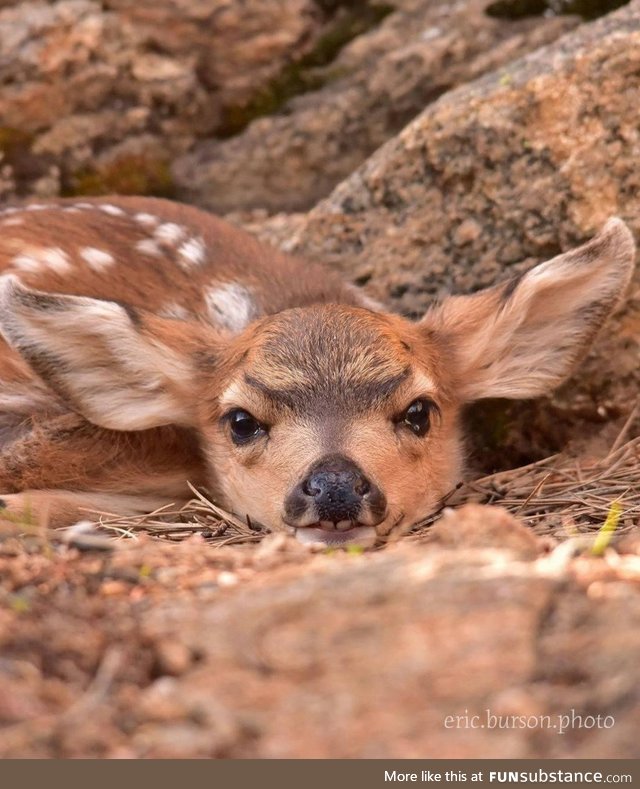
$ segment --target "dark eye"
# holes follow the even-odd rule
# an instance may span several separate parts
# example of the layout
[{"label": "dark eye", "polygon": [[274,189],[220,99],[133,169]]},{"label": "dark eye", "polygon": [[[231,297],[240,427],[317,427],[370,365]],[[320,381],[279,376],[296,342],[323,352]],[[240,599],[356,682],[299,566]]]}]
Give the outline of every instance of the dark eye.
[{"label": "dark eye", "polygon": [[233,441],[237,444],[244,444],[261,435],[266,433],[266,427],[257,420],[248,412],[242,409],[234,409],[227,414],[227,418],[230,428]]},{"label": "dark eye", "polygon": [[431,413],[436,407],[434,403],[427,399],[417,399],[411,403],[403,413],[397,418],[397,423],[409,428],[413,434],[419,437],[426,435],[430,428],[431,417]]}]

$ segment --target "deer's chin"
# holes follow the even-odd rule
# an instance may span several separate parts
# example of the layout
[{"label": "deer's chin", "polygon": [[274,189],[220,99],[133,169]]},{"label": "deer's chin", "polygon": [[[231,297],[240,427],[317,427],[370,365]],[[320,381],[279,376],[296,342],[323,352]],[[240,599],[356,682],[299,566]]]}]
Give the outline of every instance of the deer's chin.
[{"label": "deer's chin", "polygon": [[304,544],[318,544],[328,547],[343,547],[354,545],[369,547],[376,542],[376,529],[371,526],[354,525],[348,528],[339,529],[333,528],[323,528],[319,523],[317,526],[300,527],[295,529],[295,536],[298,541]]}]

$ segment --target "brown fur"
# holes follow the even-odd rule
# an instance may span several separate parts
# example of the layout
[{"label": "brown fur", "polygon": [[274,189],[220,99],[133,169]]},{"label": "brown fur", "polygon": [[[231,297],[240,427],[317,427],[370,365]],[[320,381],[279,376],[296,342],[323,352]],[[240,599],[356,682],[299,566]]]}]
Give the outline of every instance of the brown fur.
[{"label": "brown fur", "polygon": [[[365,506],[358,523],[375,527],[379,536],[404,530],[435,507],[462,472],[459,408],[471,399],[498,394],[513,398],[546,392],[568,374],[624,291],[633,263],[633,245],[625,226],[616,221],[588,245],[539,267],[517,281],[472,296],[447,299],[417,323],[368,307],[353,289],[322,268],[268,249],[240,230],[196,209],[156,200],[120,197],[79,203],[60,201],[42,210],[20,210],[0,219],[0,271],[14,276],[2,280],[0,326],[6,341],[0,348],[0,493],[10,513],[35,512],[55,526],[74,522],[86,508],[126,513],[184,501],[189,495],[187,482],[208,487],[220,503],[272,528],[302,531],[314,521],[310,510],[293,523],[284,513],[285,498],[323,457],[348,457],[384,495],[386,510],[381,518]],[[233,444],[226,413],[239,408],[250,412],[267,430],[245,445]],[[412,434],[402,419],[409,404],[418,399],[432,403],[431,429],[423,438]]]}]

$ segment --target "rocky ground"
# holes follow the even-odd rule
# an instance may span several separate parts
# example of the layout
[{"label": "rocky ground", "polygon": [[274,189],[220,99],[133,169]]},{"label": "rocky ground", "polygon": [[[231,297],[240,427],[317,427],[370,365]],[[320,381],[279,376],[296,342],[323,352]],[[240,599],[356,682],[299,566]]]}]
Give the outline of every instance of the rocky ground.
[{"label": "rocky ground", "polygon": [[640,708],[638,654],[640,647],[640,542],[629,535],[600,559],[587,553],[573,557],[574,546],[537,538],[500,509],[470,505],[443,518],[428,535],[368,554],[314,553],[287,538],[271,536],[257,546],[214,548],[198,537],[176,545],[146,539],[119,541],[106,551],[78,550],[35,534],[25,540],[6,535],[0,544],[0,757],[336,757],[341,758],[636,757]]},{"label": "rocky ground", "polygon": [[[491,283],[589,237],[609,215],[620,215],[640,234],[637,164],[640,147],[640,0],[588,24],[576,15],[512,13],[512,4],[462,0],[356,0],[141,0],[134,4],[114,0],[0,1],[0,200],[60,194],[141,193],[175,196],[226,213],[272,243],[326,262],[396,310],[415,316],[443,291],[469,291]],[[0,523],[0,756],[217,757],[637,757],[639,694],[640,547],[637,518],[602,556],[592,554],[592,540],[538,537],[500,509],[471,505],[446,515],[429,532],[373,552],[313,552],[276,535],[248,545],[218,547],[197,536],[177,545],[142,534],[77,546],[56,535]],[[637,397],[640,378],[640,281],[636,277],[629,299],[576,376],[552,399],[533,404],[490,403],[469,414],[475,438],[475,464],[487,472],[563,448],[605,455]],[[554,2],[549,7],[593,16],[599,2]],[[628,436],[638,435],[638,420],[627,425]]]}]

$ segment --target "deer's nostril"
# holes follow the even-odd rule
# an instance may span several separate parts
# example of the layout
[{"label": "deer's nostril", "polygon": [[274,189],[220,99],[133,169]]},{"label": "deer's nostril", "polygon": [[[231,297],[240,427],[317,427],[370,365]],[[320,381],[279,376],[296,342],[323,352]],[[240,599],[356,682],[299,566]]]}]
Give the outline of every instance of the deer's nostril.
[{"label": "deer's nostril", "polygon": [[304,494],[317,499],[327,498],[332,500],[347,497],[363,497],[370,489],[370,485],[364,476],[354,471],[333,471],[317,470],[304,480],[301,485]]},{"label": "deer's nostril", "polygon": [[322,491],[322,487],[320,486],[316,475],[312,475],[303,480],[301,485],[303,493],[308,496],[313,497],[319,495]]}]

